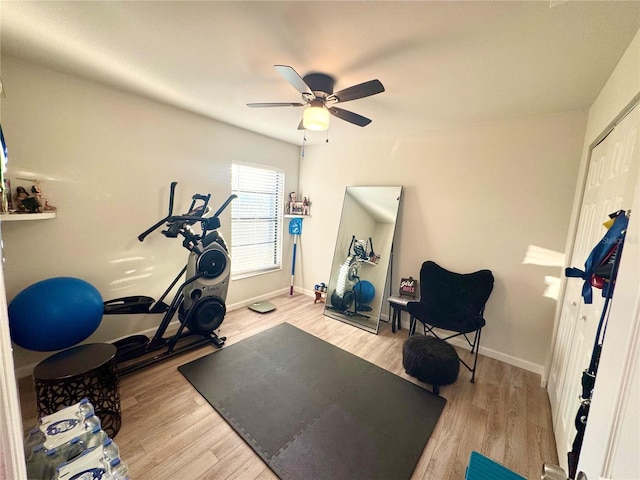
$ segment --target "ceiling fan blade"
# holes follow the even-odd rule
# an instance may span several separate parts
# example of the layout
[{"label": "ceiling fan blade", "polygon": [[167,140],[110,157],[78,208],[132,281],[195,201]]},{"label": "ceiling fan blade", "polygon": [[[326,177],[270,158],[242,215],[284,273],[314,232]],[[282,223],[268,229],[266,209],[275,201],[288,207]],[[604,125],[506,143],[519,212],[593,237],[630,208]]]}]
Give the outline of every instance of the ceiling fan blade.
[{"label": "ceiling fan blade", "polygon": [[276,103],[247,103],[247,107],[248,106],[252,108],[277,107],[297,107],[304,106],[305,104],[293,102],[278,102]]},{"label": "ceiling fan blade", "polygon": [[297,90],[302,94],[308,94],[313,96],[313,93],[308,85],[304,81],[302,78],[292,67],[284,65],[274,65],[277,71]]},{"label": "ceiling fan blade", "polygon": [[339,91],[335,93],[328,98],[335,99],[340,102],[345,102],[381,93],[385,91],[384,87],[379,80],[375,79],[370,81],[359,84]]},{"label": "ceiling fan blade", "polygon": [[372,120],[358,114],[342,109],[334,107],[327,108],[329,109],[330,113],[337,117],[350,123],[354,124],[358,126],[363,127],[371,123]]}]

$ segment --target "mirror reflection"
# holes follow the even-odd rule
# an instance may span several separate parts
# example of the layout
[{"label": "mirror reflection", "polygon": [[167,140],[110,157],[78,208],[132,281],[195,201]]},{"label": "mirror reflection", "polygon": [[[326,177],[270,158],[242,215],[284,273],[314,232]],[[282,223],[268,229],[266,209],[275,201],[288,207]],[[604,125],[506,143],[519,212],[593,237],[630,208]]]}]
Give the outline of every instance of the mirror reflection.
[{"label": "mirror reflection", "polygon": [[385,295],[387,277],[390,265],[396,222],[402,190],[401,186],[380,187],[374,186],[346,187],[342,212],[328,286],[324,315],[346,322],[374,333],[378,332],[383,300]]}]

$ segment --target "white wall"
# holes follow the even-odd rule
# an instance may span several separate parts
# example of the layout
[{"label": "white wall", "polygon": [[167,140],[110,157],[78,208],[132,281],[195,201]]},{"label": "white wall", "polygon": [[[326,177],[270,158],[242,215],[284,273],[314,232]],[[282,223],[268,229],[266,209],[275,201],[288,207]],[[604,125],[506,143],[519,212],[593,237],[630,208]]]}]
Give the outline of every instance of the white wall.
[{"label": "white wall", "polygon": [[[15,177],[41,178],[44,193],[58,209],[57,219],[25,222],[4,222],[1,229],[4,245],[6,290],[9,301],[24,288],[39,280],[59,276],[72,276],[85,279],[99,290],[105,300],[131,295],[147,295],[158,298],[186,261],[187,253],[178,239],[169,239],[157,232],[140,244],[136,236],[167,214],[170,181],[178,181],[175,212],[184,213],[194,193],[212,193],[211,205],[216,209],[230,194],[230,166],[233,161],[267,164],[283,169],[286,174],[285,191],[297,190],[299,148],[294,146],[148,100],[8,57],[2,57],[2,72],[7,94],[3,100],[2,123],[9,150],[9,177],[14,188],[24,182]],[[283,256],[284,265],[282,272],[231,282],[227,298],[228,306],[247,304],[250,299],[271,295],[289,285],[289,256]],[[159,317],[121,316],[105,316],[98,330],[88,341],[112,340],[157,325]],[[45,357],[16,347],[15,358],[18,369]],[[230,240],[229,210],[222,217],[222,234]],[[290,238],[285,234],[285,253]]]},{"label": "white wall", "polygon": [[535,245],[563,253],[567,234],[586,120],[584,112],[570,112],[493,122],[399,138],[388,138],[372,124],[358,132],[362,140],[345,142],[333,136],[330,143],[307,148],[300,167],[300,188],[314,197],[313,216],[306,224],[301,238],[304,268],[303,282],[306,289],[321,281],[328,282],[341,208],[342,194],[346,185],[404,185],[394,255],[394,290],[403,276],[418,278],[421,262],[431,259],[449,269],[463,273],[488,268],[493,271],[497,282],[486,309],[487,326],[482,335],[483,353],[541,373],[551,338],[556,301],[542,296],[546,288],[545,276],[561,276],[560,268],[522,264],[528,247]]},{"label": "white wall", "polygon": [[[193,192],[212,192],[214,206],[229,195],[229,165],[231,161],[257,161],[284,168],[287,174],[286,191],[299,190],[314,199],[312,217],[306,220],[300,242],[296,285],[310,292],[318,281],[328,282],[345,186],[352,185],[404,185],[395,251],[394,284],[402,277],[418,277],[420,264],[428,258],[460,272],[491,268],[497,284],[487,309],[488,326],[483,334],[483,352],[539,372],[550,340],[555,301],[543,297],[546,275],[559,276],[561,269],[521,264],[529,244],[563,251],[585,125],[584,113],[574,112],[508,120],[402,138],[385,138],[383,132],[361,130],[362,141],[351,143],[334,137],[329,144],[307,146],[297,186],[299,148],[5,56],[3,60],[3,79],[10,94],[3,100],[3,123],[10,148],[10,177],[33,176],[44,179],[43,190],[59,211],[56,220],[6,223],[3,233],[8,300],[34,281],[61,275],[79,276],[96,285],[105,299],[143,294],[157,297],[185,260],[183,247],[159,234],[140,244],[135,236],[165,214],[169,183],[176,179],[183,206]],[[227,301],[231,305],[285,289],[289,281],[287,242],[284,252],[285,269],[269,278],[257,277],[231,283]],[[156,317],[144,321],[108,316],[90,341],[109,340],[156,325]],[[29,365],[43,357],[16,347],[16,366]],[[222,233],[229,237],[228,215],[223,216]],[[129,262],[114,262],[129,258],[139,258]]]}]

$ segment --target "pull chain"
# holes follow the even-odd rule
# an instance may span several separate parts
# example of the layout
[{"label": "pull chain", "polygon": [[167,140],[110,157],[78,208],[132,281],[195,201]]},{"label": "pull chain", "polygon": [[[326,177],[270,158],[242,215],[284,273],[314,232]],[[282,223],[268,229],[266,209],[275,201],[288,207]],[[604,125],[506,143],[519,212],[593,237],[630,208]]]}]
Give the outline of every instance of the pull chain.
[{"label": "pull chain", "polygon": [[306,135],[306,130],[303,134],[303,140],[301,152],[301,158],[304,158],[305,154],[305,144],[307,140]]}]

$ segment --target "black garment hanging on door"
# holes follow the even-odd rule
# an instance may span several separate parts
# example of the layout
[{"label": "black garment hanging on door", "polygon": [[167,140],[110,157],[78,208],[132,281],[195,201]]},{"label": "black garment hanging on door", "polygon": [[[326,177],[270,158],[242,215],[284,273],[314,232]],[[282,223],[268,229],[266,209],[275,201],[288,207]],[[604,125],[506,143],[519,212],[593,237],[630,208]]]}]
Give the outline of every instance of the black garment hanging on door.
[{"label": "black garment hanging on door", "polygon": [[576,436],[572,445],[572,450],[568,454],[569,479],[575,478],[593,391],[607,324],[610,303],[613,293],[628,224],[628,217],[624,209],[609,215],[613,222],[604,237],[592,251],[585,263],[585,271],[574,268],[567,268],[565,272],[567,277],[579,277],[585,280],[582,291],[585,304],[590,304],[592,300],[592,287],[601,288],[605,301],[599,322],[589,366],[583,371],[581,379],[582,391],[579,407],[575,418]]}]

